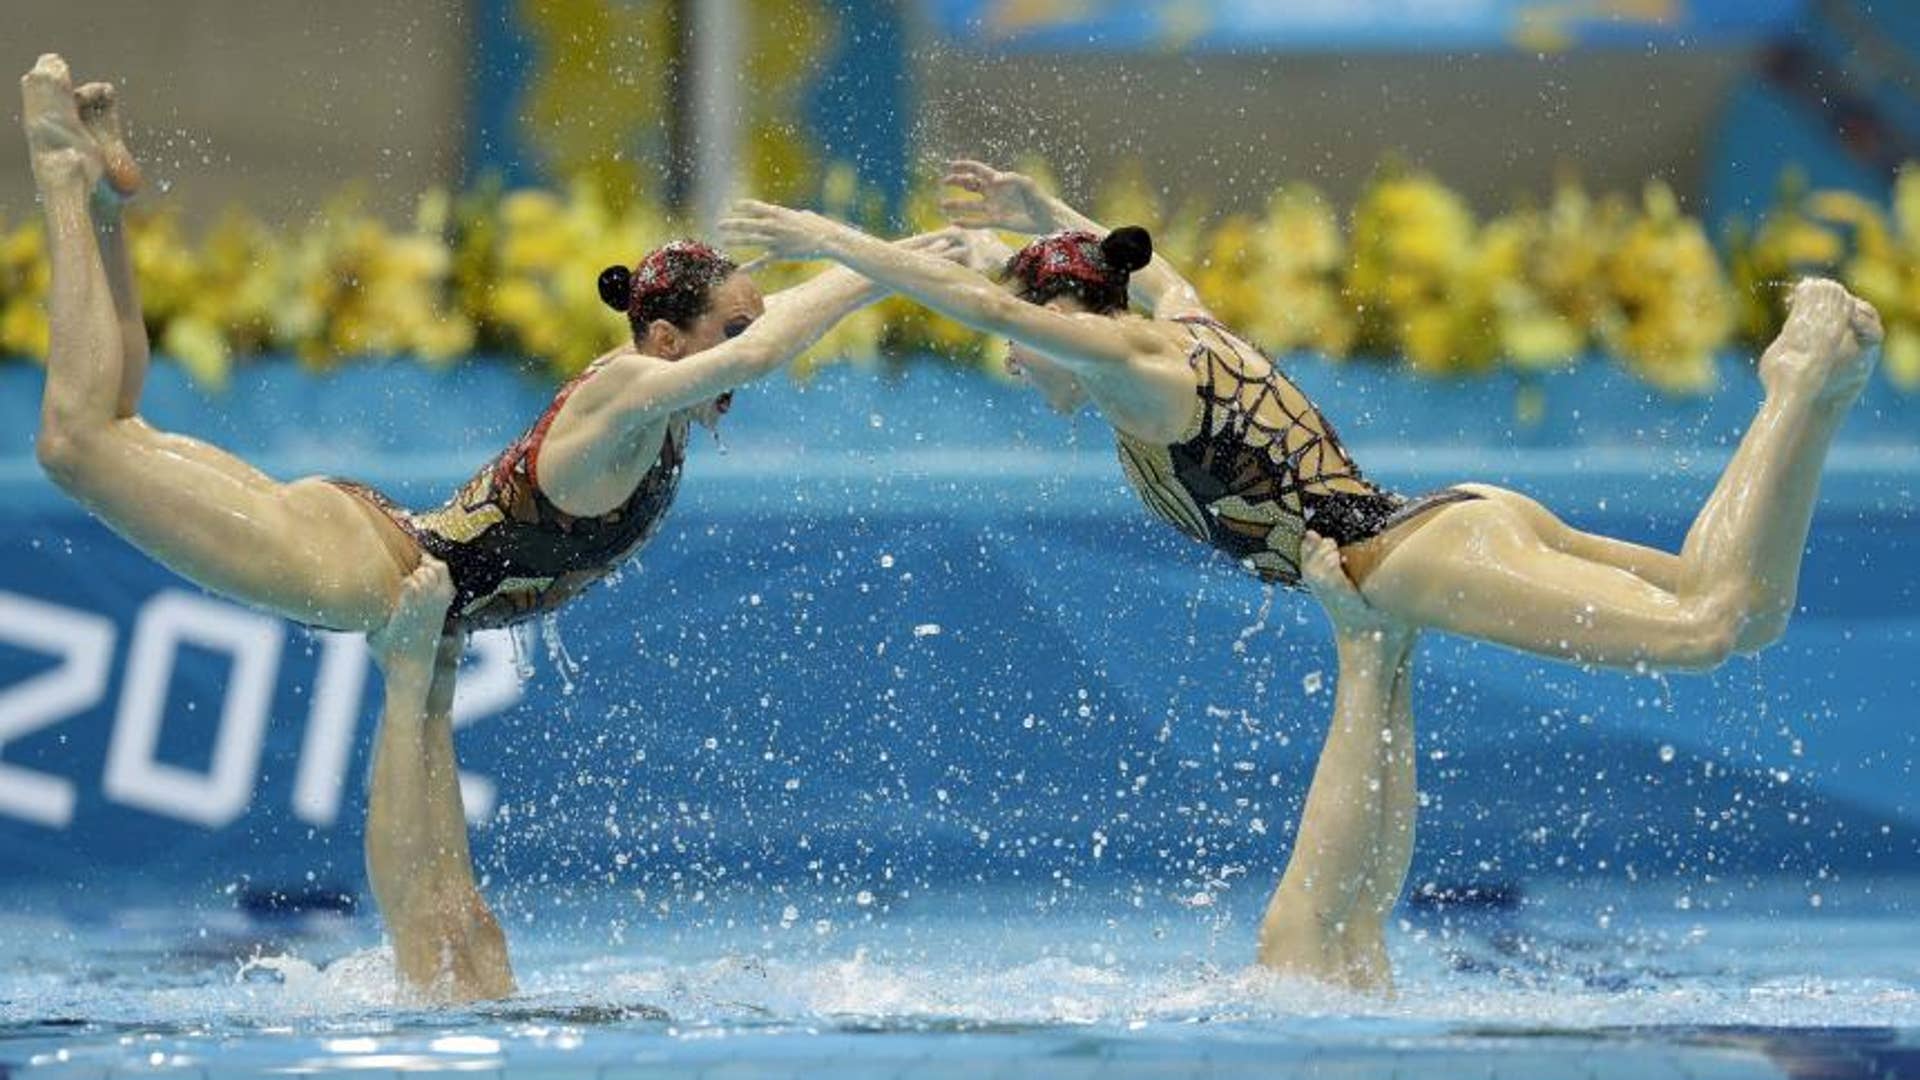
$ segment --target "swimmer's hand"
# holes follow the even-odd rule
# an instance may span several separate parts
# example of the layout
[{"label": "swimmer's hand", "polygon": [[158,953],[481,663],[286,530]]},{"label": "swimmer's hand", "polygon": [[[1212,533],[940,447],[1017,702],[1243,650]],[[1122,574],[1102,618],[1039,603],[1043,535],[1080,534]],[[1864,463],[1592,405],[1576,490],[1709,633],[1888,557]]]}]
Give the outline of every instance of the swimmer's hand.
[{"label": "swimmer's hand", "polygon": [[454,595],[454,588],[447,565],[431,556],[423,555],[421,563],[401,584],[394,608],[386,624],[367,637],[377,663],[391,677],[400,668],[422,668],[430,672],[443,637],[446,615]]},{"label": "swimmer's hand", "polygon": [[1338,546],[1330,539],[1309,531],[1303,539],[1301,550],[1302,581],[1327,612],[1338,636],[1345,640],[1401,641],[1411,636],[1413,630],[1410,625],[1369,604],[1345,571]]},{"label": "swimmer's hand", "polygon": [[963,266],[969,265],[968,260],[970,248],[968,235],[964,230],[948,227],[902,238],[893,242],[895,247],[931,256]]},{"label": "swimmer's hand", "polygon": [[1015,253],[994,231],[983,229],[958,229],[965,246],[960,264],[982,275],[993,276],[1002,272]]},{"label": "swimmer's hand", "polygon": [[729,246],[762,247],[775,257],[790,260],[817,259],[825,253],[827,242],[837,231],[848,230],[847,226],[810,211],[802,211],[744,198],[733,204],[728,215],[718,223],[717,230],[722,241]]},{"label": "swimmer's hand", "polygon": [[954,225],[972,229],[986,228],[1028,233],[1050,233],[1057,225],[1051,199],[1034,179],[1018,172],[1002,171],[981,162],[961,159],[951,162],[942,184],[968,192],[977,197],[954,196],[942,198],[940,209]]}]

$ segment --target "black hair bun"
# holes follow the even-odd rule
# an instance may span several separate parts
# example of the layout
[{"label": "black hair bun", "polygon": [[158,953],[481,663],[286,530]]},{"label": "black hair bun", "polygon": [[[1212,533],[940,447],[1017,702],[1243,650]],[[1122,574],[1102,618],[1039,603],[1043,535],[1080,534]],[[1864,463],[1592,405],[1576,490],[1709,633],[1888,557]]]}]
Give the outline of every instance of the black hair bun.
[{"label": "black hair bun", "polygon": [[1100,243],[1101,254],[1110,267],[1129,274],[1147,266],[1152,259],[1153,249],[1151,237],[1147,230],[1138,226],[1124,226],[1110,232]]},{"label": "black hair bun", "polygon": [[613,265],[603,270],[598,277],[598,289],[601,299],[611,308],[623,314],[627,312],[631,301],[632,273],[629,268],[619,265]]}]

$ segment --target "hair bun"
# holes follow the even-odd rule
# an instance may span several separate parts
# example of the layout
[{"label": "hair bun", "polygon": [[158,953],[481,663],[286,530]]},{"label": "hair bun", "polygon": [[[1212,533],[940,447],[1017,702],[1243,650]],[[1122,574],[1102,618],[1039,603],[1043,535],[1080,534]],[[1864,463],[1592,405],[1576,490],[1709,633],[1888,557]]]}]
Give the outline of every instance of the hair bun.
[{"label": "hair bun", "polygon": [[598,291],[603,302],[616,311],[623,313],[628,311],[632,297],[632,271],[623,265],[613,265],[603,270],[598,277]]},{"label": "hair bun", "polygon": [[1152,259],[1153,249],[1151,237],[1147,230],[1138,226],[1124,226],[1110,232],[1100,243],[1100,249],[1103,257],[1110,267],[1129,274],[1147,266]]}]

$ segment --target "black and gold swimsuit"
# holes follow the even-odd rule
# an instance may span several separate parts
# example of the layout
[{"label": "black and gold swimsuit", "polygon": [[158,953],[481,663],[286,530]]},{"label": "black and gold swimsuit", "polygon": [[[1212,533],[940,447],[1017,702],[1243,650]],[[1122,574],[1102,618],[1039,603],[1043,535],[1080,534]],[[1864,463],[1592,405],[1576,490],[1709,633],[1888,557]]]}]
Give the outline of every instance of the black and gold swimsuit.
[{"label": "black and gold swimsuit", "polygon": [[1182,318],[1192,338],[1187,358],[1195,376],[1197,400],[1187,429],[1174,444],[1162,447],[1116,431],[1120,459],[1129,481],[1150,510],[1191,537],[1223,551],[1265,581],[1294,586],[1300,582],[1300,549],[1304,533],[1310,529],[1344,546],[1375,536],[1435,506],[1479,496],[1448,488],[1410,500],[1366,481],[1328,422],[1307,397],[1262,354],[1211,318]]},{"label": "black and gold swimsuit", "polygon": [[537,453],[554,419],[570,395],[595,369],[590,369],[563,387],[537,422],[437,510],[409,513],[372,488],[348,481],[331,481],[379,509],[427,552],[447,564],[456,590],[448,624],[469,630],[506,626],[556,609],[593,583],[607,576],[654,535],[676,493],[685,457],[688,428],[685,419],[674,419],[665,435],[657,458],[619,508],[594,517],[575,517],[558,508],[538,489]]}]

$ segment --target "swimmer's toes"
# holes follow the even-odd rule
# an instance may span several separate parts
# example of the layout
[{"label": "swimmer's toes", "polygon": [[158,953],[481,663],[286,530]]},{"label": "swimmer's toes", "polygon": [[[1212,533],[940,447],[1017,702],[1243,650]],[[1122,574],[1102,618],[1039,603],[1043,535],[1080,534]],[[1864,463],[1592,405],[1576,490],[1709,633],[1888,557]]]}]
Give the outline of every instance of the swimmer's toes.
[{"label": "swimmer's toes", "polygon": [[1871,346],[1879,344],[1884,338],[1883,324],[1877,311],[1873,305],[1864,300],[1856,298],[1854,302],[1853,323],[1854,332],[1864,345]]},{"label": "swimmer's toes", "polygon": [[39,63],[21,79],[23,106],[23,118],[30,124],[47,117],[58,117],[74,111],[70,77],[64,61],[55,55],[49,54],[40,59]]},{"label": "swimmer's toes", "polygon": [[143,183],[142,169],[126,145],[116,91],[110,83],[98,82],[85,85],[75,92],[82,122],[101,149],[106,179],[115,193],[124,198],[135,194]]}]

